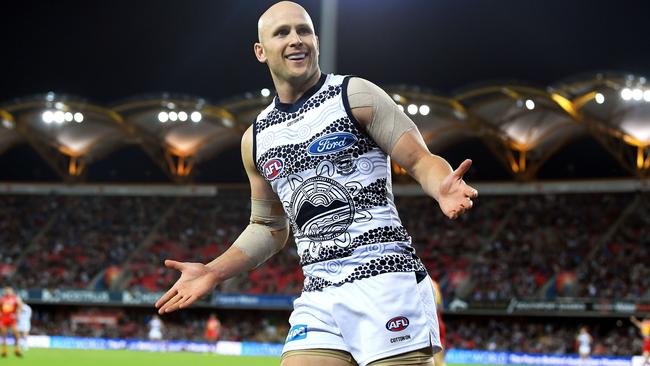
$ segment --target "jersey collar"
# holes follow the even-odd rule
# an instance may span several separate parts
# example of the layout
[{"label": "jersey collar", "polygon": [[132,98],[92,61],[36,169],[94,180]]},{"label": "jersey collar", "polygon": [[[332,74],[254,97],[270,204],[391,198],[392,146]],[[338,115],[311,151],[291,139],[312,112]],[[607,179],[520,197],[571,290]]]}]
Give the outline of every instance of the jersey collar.
[{"label": "jersey collar", "polygon": [[301,108],[303,104],[321,88],[324,84],[327,78],[327,74],[323,73],[316,84],[308,90],[294,103],[282,103],[276,95],[274,99],[275,108],[279,110],[287,113],[291,113],[295,112]]}]

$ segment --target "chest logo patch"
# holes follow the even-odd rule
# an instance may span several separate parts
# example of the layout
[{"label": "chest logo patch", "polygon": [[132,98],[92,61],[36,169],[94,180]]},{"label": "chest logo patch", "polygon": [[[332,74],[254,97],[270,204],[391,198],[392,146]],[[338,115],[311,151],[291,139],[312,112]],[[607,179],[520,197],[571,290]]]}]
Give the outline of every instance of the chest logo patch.
[{"label": "chest logo patch", "polygon": [[281,173],[284,167],[284,163],[281,159],[277,158],[272,158],[264,164],[263,168],[264,170],[264,174],[267,179],[271,180],[273,179]]},{"label": "chest logo patch", "polygon": [[323,155],[341,151],[355,144],[358,140],[356,136],[347,132],[337,132],[322,136],[313,141],[308,147],[308,155]]}]

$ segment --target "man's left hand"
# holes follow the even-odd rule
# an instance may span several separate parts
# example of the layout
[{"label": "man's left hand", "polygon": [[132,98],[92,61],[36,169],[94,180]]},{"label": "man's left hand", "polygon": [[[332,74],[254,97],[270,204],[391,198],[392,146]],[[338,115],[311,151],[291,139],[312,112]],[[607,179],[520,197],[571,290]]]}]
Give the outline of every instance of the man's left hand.
[{"label": "man's left hand", "polygon": [[472,208],[473,204],[472,199],[478,197],[478,191],[464,182],[463,175],[471,168],[472,160],[466,159],[457,169],[444,178],[439,187],[438,202],[443,213],[451,219],[455,219],[464,212]]}]

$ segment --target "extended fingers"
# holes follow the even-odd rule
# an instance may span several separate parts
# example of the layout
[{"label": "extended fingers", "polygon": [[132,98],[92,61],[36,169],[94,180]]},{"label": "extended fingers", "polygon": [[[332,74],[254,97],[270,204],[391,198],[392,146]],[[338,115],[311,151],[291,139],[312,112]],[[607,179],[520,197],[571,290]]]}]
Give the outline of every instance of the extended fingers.
[{"label": "extended fingers", "polygon": [[163,304],[167,303],[171,298],[177,294],[177,289],[173,286],[171,289],[166,292],[163,296],[156,301],[155,306],[156,308],[160,308]]},{"label": "extended fingers", "polygon": [[478,191],[474,188],[470,186],[467,186],[467,188],[465,191],[465,196],[466,196],[471,199],[472,198],[477,198],[478,196]]},{"label": "extended fingers", "polygon": [[184,299],[184,295],[178,293],[173,297],[160,308],[159,311],[160,314],[171,312],[179,309],[178,304]]},{"label": "extended fingers", "polygon": [[179,308],[185,308],[189,306],[195,302],[198,298],[195,295],[191,295],[183,300],[184,301],[179,302],[178,307]]},{"label": "extended fingers", "polygon": [[473,202],[471,198],[470,197],[466,197],[466,200],[460,205],[465,209],[469,209],[473,207]]},{"label": "extended fingers", "polygon": [[456,206],[447,213],[446,214],[447,217],[453,220],[457,218],[466,211],[472,208],[473,206],[473,202],[471,198],[466,196],[458,202]]},{"label": "extended fingers", "polygon": [[182,262],[166,259],[164,262],[164,265],[169,268],[174,269],[181,271],[182,271],[184,267]]}]

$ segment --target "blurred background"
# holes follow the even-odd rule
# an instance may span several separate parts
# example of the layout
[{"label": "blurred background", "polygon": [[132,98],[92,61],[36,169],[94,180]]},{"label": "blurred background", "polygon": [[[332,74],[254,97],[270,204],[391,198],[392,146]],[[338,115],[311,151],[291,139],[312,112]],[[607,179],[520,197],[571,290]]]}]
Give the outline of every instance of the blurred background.
[{"label": "blurred background", "polygon": [[[455,166],[468,157],[475,162],[466,178],[481,194],[471,212],[455,221],[448,221],[397,164],[392,167],[397,207],[416,249],[441,287],[449,363],[534,364],[538,358],[516,359],[511,354],[567,356],[552,364],[567,364],[578,353],[576,337],[579,328],[586,325],[593,338],[592,355],[623,365],[642,350],[642,337],[629,318],[650,315],[649,220],[648,173],[650,169],[650,43],[647,38],[647,1],[618,1],[322,0],[300,2],[310,13],[320,37],[322,71],[361,76],[381,85],[417,124],[431,150]],[[300,294],[303,279],[293,243],[259,269],[226,282],[193,309],[162,316],[161,340],[151,337],[153,302],[175,281],[177,274],[162,267],[163,259],[206,262],[225,251],[249,221],[249,191],[238,148],[242,134],[275,95],[267,68],[253,57],[257,19],[273,2],[265,1],[27,1],[7,3],[3,10],[0,103],[0,283],[13,286],[32,309],[33,352],[69,348],[183,349],[230,354],[277,356],[286,336],[293,299]],[[215,338],[206,334],[211,313],[221,321]]]}]

